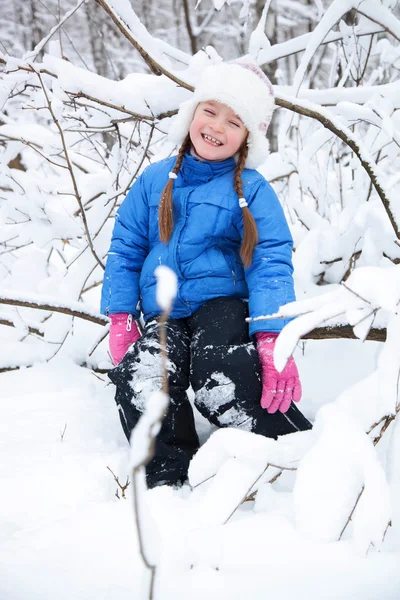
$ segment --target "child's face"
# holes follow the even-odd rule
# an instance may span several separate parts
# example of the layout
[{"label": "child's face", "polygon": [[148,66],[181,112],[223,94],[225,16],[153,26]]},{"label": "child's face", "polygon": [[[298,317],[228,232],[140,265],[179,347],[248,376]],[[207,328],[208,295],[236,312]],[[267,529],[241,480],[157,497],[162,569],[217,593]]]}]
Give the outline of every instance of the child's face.
[{"label": "child's face", "polygon": [[192,144],[197,155],[205,160],[220,161],[233,156],[237,152],[247,136],[248,131],[243,123],[230,107],[215,101],[201,102],[197,107],[189,131]]}]

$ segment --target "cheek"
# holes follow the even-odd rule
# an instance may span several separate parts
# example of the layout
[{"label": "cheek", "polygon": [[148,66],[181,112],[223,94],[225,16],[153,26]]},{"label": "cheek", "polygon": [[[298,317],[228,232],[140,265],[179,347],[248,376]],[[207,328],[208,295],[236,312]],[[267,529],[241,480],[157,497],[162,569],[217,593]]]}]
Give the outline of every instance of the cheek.
[{"label": "cheek", "polygon": [[231,131],[230,134],[229,139],[230,143],[234,146],[238,146],[237,147],[238,150],[239,148],[243,142],[246,136],[242,131]]},{"label": "cheek", "polygon": [[199,131],[203,126],[203,121],[201,118],[197,117],[195,117],[192,122],[190,126],[189,132],[192,137],[192,135],[196,135],[200,132]]}]

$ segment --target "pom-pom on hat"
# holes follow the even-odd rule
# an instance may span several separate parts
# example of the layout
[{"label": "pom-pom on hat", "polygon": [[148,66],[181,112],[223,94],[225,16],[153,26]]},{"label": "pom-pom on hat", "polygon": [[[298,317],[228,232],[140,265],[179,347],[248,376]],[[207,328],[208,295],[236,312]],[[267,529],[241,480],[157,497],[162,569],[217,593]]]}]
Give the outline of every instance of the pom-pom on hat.
[{"label": "pom-pom on hat", "polygon": [[245,166],[247,168],[255,169],[265,161],[269,152],[269,145],[266,134],[275,107],[273,88],[270,81],[255,63],[238,61],[233,63],[220,63],[206,68],[202,73],[195,88],[193,96],[187,101],[181,104],[178,114],[171,123],[169,134],[169,140],[180,146],[188,133],[197,105],[201,102],[214,100],[230,107],[242,121],[249,132],[247,142],[249,150]]}]

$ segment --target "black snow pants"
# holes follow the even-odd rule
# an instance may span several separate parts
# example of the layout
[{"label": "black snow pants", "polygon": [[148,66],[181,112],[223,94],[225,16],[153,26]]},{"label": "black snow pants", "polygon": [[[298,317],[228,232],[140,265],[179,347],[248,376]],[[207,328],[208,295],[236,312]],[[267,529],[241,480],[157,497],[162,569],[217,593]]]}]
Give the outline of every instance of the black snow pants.
[{"label": "black snow pants", "polygon": [[[286,414],[279,413],[270,414],[259,405],[262,389],[260,367],[257,350],[249,335],[245,319],[248,315],[247,303],[237,298],[226,297],[210,300],[188,318],[167,321],[168,368],[170,404],[168,411],[156,440],[155,455],[146,468],[147,480],[149,488],[161,483],[172,483],[186,479],[190,459],[199,447],[192,408],[187,395],[187,388],[193,386],[195,406],[204,417],[218,427],[236,427],[272,438],[300,430],[311,429],[311,424],[293,403]],[[153,391],[161,389],[161,366],[158,318],[147,321],[142,337],[132,346],[119,365],[109,372],[110,379],[116,386],[116,400],[123,429],[128,439],[143,411],[148,397]]]}]

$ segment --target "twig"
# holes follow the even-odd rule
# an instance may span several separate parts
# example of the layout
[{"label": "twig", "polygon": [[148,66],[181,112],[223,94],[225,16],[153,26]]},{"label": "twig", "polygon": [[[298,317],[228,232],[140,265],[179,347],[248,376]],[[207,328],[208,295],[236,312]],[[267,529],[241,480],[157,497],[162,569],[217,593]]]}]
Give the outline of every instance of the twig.
[{"label": "twig", "polygon": [[136,467],[132,470],[133,484],[133,500],[135,521],[138,538],[139,551],[143,562],[145,566],[150,572],[150,577],[149,600],[153,600],[153,596],[156,572],[156,565],[152,564],[148,561],[144,546],[142,529],[140,519],[139,496],[139,478],[142,473],[143,466],[141,465]]},{"label": "twig", "polygon": [[379,433],[373,440],[373,445],[376,446],[382,438],[385,432],[386,432],[390,425],[396,418],[400,410],[400,403],[396,408],[396,409],[394,414],[387,415],[383,417],[379,422],[374,424],[367,433],[368,435],[372,432],[374,428],[383,423]]},{"label": "twig", "polygon": [[[230,519],[233,515],[238,509],[247,499],[252,489],[257,483],[267,470],[270,467],[276,468],[281,470],[278,476],[280,476],[283,470],[294,471],[298,470],[295,468],[283,467],[270,463],[269,462],[260,474],[251,485],[241,500],[224,522],[225,525]],[[273,478],[274,482],[277,478]]]},{"label": "twig", "polygon": [[[31,326],[27,326],[27,329],[30,334],[33,334],[39,336],[43,338],[44,334],[43,330],[40,330],[39,328]],[[10,319],[7,319],[1,316],[0,321],[0,325],[10,326],[12,327],[16,327],[15,323]]]},{"label": "twig", "polygon": [[[258,492],[258,490],[253,491],[248,497],[247,496],[243,502],[253,501],[255,498]],[[281,471],[276,474],[268,483],[271,484],[273,483],[282,475],[283,471],[282,469]]]},{"label": "twig", "polygon": [[[32,362],[32,364],[15,365],[5,366],[0,368],[0,373],[18,370],[22,369],[20,368],[26,369],[34,367],[38,362]],[[91,370],[94,375],[97,373],[104,374],[108,373],[109,369],[105,368],[100,368],[89,365],[85,361],[78,363],[77,362],[78,366]],[[43,362],[48,362],[52,357]]]},{"label": "twig", "polygon": [[[363,4],[361,1],[357,7],[357,11],[362,15],[366,17],[370,20],[378,25],[384,30],[388,33],[392,35],[396,40],[400,41],[400,37],[397,32],[398,32],[398,27],[396,33],[396,27],[392,28],[385,24],[383,19],[380,20],[376,18],[376,10],[373,14],[369,11],[363,10]],[[390,14],[390,16],[396,26],[399,22],[395,17],[394,14]],[[383,16],[385,10],[389,14],[389,9],[383,6],[382,5],[381,11]]]},{"label": "twig", "polygon": [[340,541],[345,531],[351,520],[360,499],[364,491],[365,487],[364,485],[363,485],[359,494],[356,500],[352,510],[339,536],[338,541]]},{"label": "twig", "polygon": [[60,432],[61,443],[62,441],[63,443],[65,433],[67,428],[67,424],[66,423],[62,432]]},{"label": "twig", "polygon": [[85,209],[84,209],[74,173],[70,159],[63,130],[53,110],[52,105],[42,78],[41,73],[32,67],[33,72],[35,72],[39,79],[46,101],[49,111],[56,126],[59,132],[63,148],[65,158],[70,175],[76,199],[80,207],[82,219],[87,240],[91,251],[96,261],[103,270],[105,269],[104,265],[98,256],[94,248],[88,226]]},{"label": "twig", "polygon": [[390,526],[391,528],[392,524],[392,521],[390,520],[387,525],[383,535],[382,538],[382,543],[384,542],[387,532]]},{"label": "twig", "polygon": [[101,343],[107,336],[109,332],[108,328],[106,328],[101,334],[100,336],[93,345],[91,349],[90,349],[88,353],[88,357],[91,357],[92,355]]},{"label": "twig", "polygon": [[209,481],[215,477],[215,474],[212,475],[204,480],[193,486],[192,485],[192,489],[196,489],[198,487],[202,485],[208,481]]},{"label": "twig", "polygon": [[354,290],[348,286],[345,282],[342,282],[341,285],[347,290],[361,300],[367,304],[371,305],[371,302],[359,294]]},{"label": "twig", "polygon": [[[126,497],[125,492],[128,487],[130,484],[129,477],[127,476],[126,482],[123,486],[120,482],[119,479],[114,473],[108,465],[107,468],[111,473],[117,485],[121,491],[121,497],[125,499],[126,499]],[[120,497],[118,493],[118,487],[115,494],[115,496],[119,499]]]}]

